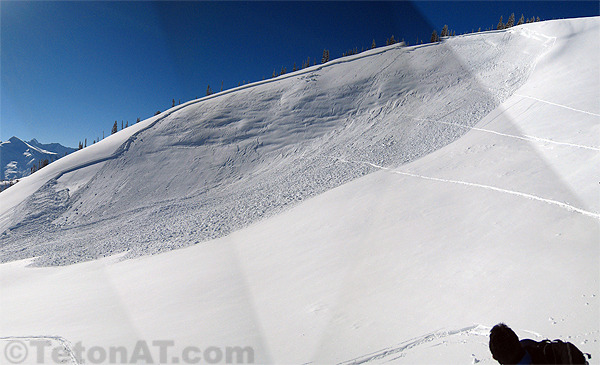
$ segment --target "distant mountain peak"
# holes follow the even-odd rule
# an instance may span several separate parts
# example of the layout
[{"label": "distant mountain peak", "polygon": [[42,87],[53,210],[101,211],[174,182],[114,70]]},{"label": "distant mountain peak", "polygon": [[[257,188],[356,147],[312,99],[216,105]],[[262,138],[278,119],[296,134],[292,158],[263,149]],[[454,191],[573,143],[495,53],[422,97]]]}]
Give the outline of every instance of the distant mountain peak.
[{"label": "distant mountain peak", "polygon": [[25,142],[14,135],[6,142],[0,143],[0,180],[6,180],[17,179],[29,175],[31,170],[31,166],[41,160],[47,159],[51,161],[64,156],[77,150],[78,149],[63,146],[59,143],[41,144],[37,139],[33,138],[29,142]]}]

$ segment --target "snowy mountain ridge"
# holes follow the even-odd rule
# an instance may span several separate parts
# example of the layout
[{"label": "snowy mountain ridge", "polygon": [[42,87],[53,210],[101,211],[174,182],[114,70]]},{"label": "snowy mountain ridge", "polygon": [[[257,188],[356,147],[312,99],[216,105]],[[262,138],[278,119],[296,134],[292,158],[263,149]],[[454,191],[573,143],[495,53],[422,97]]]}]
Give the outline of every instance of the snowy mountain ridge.
[{"label": "snowy mountain ridge", "polygon": [[45,144],[41,144],[35,139],[25,142],[14,136],[8,140],[0,143],[0,180],[14,180],[29,175],[31,171],[31,167],[39,161],[44,159],[55,160],[75,151],[76,149],[63,146],[57,143]]}]

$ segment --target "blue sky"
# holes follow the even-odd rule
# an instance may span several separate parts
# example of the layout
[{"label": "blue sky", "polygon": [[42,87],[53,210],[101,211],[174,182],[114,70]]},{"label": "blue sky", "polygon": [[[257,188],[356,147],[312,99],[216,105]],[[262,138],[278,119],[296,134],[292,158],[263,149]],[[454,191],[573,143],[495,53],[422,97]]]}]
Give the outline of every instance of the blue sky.
[{"label": "blue sky", "polygon": [[221,2],[211,1],[191,2],[169,1],[155,2],[69,1],[0,1],[1,73],[0,138],[3,142],[14,135],[24,140],[35,138],[44,143],[56,142],[73,147],[86,138],[89,144],[96,138],[109,135],[114,121],[134,123],[139,116],[142,120],[171,107],[172,99],[183,102],[204,96],[208,85],[214,90],[229,89],[243,83],[270,78],[274,70],[280,71],[283,65],[290,72],[295,61],[298,67],[307,58],[320,60],[324,49],[328,49],[332,58],[338,58],[348,49],[370,47],[373,40],[381,47],[391,35],[415,45],[417,38],[428,40],[434,28],[439,32],[445,23],[458,34],[496,26],[501,15],[506,20],[510,14],[551,19],[600,15],[598,1],[511,1],[353,2],[339,1],[305,2]]}]

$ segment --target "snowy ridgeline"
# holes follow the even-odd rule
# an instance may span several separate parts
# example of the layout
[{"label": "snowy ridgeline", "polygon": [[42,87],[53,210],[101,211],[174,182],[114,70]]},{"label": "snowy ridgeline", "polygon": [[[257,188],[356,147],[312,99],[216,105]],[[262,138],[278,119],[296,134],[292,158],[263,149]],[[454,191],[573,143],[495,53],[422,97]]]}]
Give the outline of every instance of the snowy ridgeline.
[{"label": "snowy ridgeline", "polygon": [[2,262],[37,256],[37,265],[65,265],[126,251],[132,256],[151,254],[216,238],[278,213],[302,201],[377,170],[376,166],[396,167],[424,156],[456,140],[501,103],[526,81],[537,60],[552,44],[552,38],[532,34],[527,28],[514,28],[508,31],[454,37],[441,43],[412,47],[391,46],[313,67],[272,80],[218,94],[162,114],[143,124],[149,128],[119,132],[122,143],[109,138],[99,144],[115,145],[91,156],[87,151],[102,146],[92,146],[71,156],[69,160],[30,184],[41,188],[28,192],[26,185],[2,194],[15,194],[22,203],[0,210],[0,245]]},{"label": "snowy ridgeline", "polygon": [[8,141],[0,142],[0,180],[15,180],[31,174],[31,167],[38,168],[45,159],[49,163],[77,150],[77,149],[63,146],[57,143],[47,144],[41,144],[35,139],[25,142],[16,137],[11,137]]}]

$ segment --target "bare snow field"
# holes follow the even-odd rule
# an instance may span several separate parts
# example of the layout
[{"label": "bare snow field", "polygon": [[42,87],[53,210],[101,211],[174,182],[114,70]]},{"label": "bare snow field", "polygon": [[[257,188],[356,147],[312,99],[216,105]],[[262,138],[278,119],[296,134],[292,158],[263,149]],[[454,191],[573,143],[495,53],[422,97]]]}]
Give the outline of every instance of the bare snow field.
[{"label": "bare snow field", "polygon": [[[166,354],[149,345],[155,363],[184,363],[186,348],[212,349],[200,363],[230,347],[252,348],[254,363],[299,364],[430,364],[468,363],[495,364],[488,349],[489,328],[503,320],[523,337],[567,339],[592,356],[590,363],[599,364],[600,134],[600,17],[532,23],[504,30],[452,37],[437,44],[380,48],[186,103],[126,129],[54,163],[0,194],[0,346],[46,338],[51,346],[61,346],[67,363],[90,363],[91,348],[124,347],[131,358],[139,341],[171,341]],[[78,357],[74,355],[77,342],[87,348]],[[29,347],[29,362],[35,360],[36,347]]]}]

